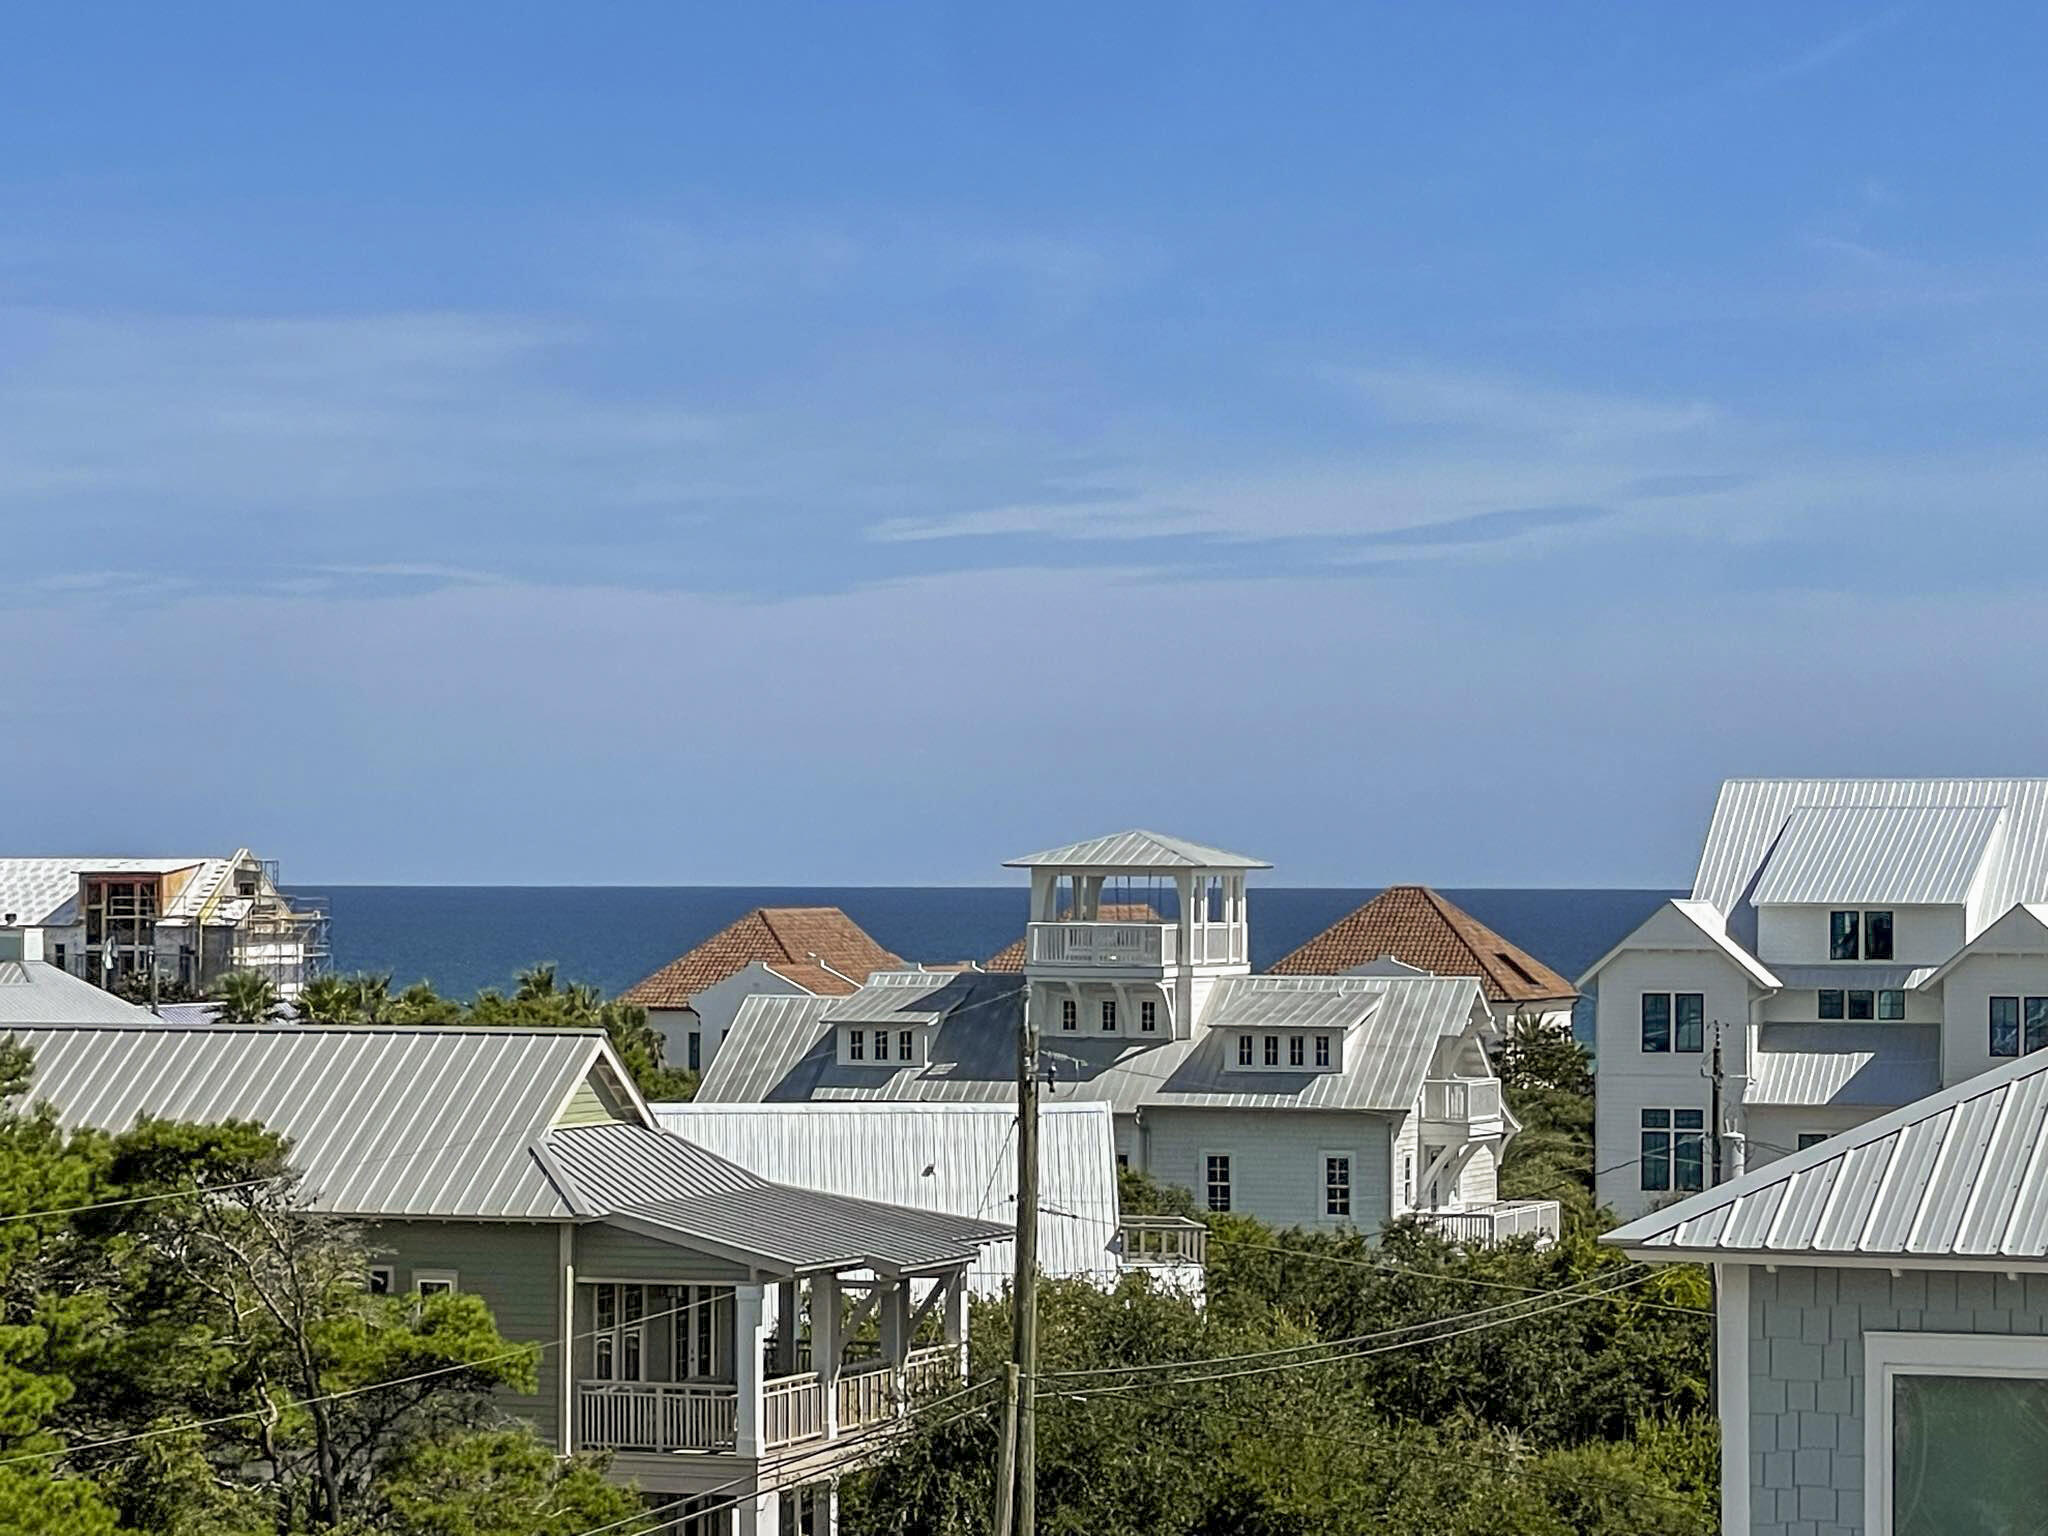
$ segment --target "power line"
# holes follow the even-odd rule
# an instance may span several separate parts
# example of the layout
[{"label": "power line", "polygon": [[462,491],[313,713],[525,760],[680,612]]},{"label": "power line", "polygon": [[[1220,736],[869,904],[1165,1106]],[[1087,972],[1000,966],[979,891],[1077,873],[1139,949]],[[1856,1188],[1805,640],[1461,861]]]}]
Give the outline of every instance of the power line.
[{"label": "power line", "polygon": [[[1432,1335],[1387,1343],[1315,1360],[1286,1362],[1240,1370],[1073,1389],[1059,1389],[1050,1395],[1081,1399],[1175,1385],[1191,1385],[1270,1374],[1285,1370],[1311,1368],[1355,1360],[1441,1342],[1519,1322],[1595,1300],[1653,1278],[1645,1273],[1601,1292],[1575,1294],[1547,1306]],[[1188,1364],[1199,1366],[1206,1362],[1195,1361]]]}]

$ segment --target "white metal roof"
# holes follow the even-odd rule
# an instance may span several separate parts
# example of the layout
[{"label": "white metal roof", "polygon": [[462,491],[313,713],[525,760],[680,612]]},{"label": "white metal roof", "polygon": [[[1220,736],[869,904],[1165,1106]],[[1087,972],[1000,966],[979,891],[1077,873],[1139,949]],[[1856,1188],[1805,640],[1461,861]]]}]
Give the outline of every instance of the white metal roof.
[{"label": "white metal roof", "polygon": [[[769,1179],[961,1216],[1014,1223],[1016,1190],[1015,1110],[1009,1104],[808,1102],[795,1104],[710,1104],[694,1102],[652,1106],[662,1126]],[[1067,1101],[1044,1104],[1040,1121],[1040,1262],[1051,1275],[1109,1280],[1117,1274],[1118,1193],[1111,1111],[1105,1103]],[[976,1264],[976,1291],[991,1294],[1011,1279],[1007,1241],[993,1245]]]},{"label": "white metal roof", "polygon": [[0,1025],[113,1023],[149,1026],[158,1022],[148,1010],[130,1003],[51,964],[37,960],[0,962]]},{"label": "white metal roof", "polygon": [[1887,902],[1905,905],[1965,903],[2005,814],[2000,806],[1833,805],[1798,807],[1791,812],[1757,882],[1752,899],[1758,905]]},{"label": "white metal roof", "polygon": [[934,1023],[952,1009],[966,977],[975,973],[906,970],[874,973],[851,995],[828,999],[822,1017],[831,1022],[919,1025]]},{"label": "white metal roof", "polygon": [[2048,1052],[2036,1052],[1886,1114],[1730,1183],[1702,1192],[1609,1232],[1602,1241],[1649,1257],[1754,1256],[1763,1259],[1808,1254],[1885,1259],[2048,1259]]},{"label": "white metal roof", "polygon": [[1007,868],[1047,867],[1101,869],[1249,870],[1272,868],[1268,862],[1186,840],[1143,830],[1132,830],[1081,841],[1004,861]]},{"label": "white metal roof", "polygon": [[1749,890],[1797,810],[1844,807],[1889,808],[2000,808],[2005,812],[1999,837],[1987,856],[1979,899],[1984,911],[2000,914],[2018,902],[2048,900],[2048,779],[2025,778],[1845,779],[1730,779],[1721,786],[1692,893],[1728,914],[1749,899]]},{"label": "white metal roof", "polygon": [[1765,1024],[1760,1030],[1744,1100],[1750,1106],[1898,1106],[1915,1102],[1940,1087],[1940,1027],[1889,1023],[1823,1023],[1815,1024]]},{"label": "white metal roof", "polygon": [[1576,983],[1581,989],[1589,986],[1609,963],[1624,952],[1643,947],[1662,947],[1653,943],[1645,945],[1644,936],[1662,927],[1670,933],[1683,935],[1685,948],[1695,948],[1701,938],[1737,965],[1754,984],[1770,992],[1781,989],[1781,980],[1729,935],[1723,914],[1710,903],[1696,899],[1673,898],[1657,909],[1639,926],[1583,972]]},{"label": "white metal roof", "polygon": [[126,874],[164,874],[208,863],[207,857],[54,856],[50,857],[0,857],[0,917],[12,912],[22,926],[66,926],[78,920],[76,904],[80,876],[85,873]]},{"label": "white metal roof", "polygon": [[[1236,1008],[1268,989],[1294,1005],[1311,991],[1276,983],[1318,981],[1345,998],[1356,1023],[1345,1036],[1342,1071],[1239,1071],[1233,1035],[1204,1024],[1192,1039],[1149,1042],[1041,1030],[1041,1057],[1051,1076],[1047,1097],[1108,1101],[1119,1114],[1151,1105],[1244,1109],[1412,1110],[1440,1039],[1460,1034],[1485,1016],[1484,995],[1474,977],[1357,977],[1332,978],[1236,977]],[[892,1066],[839,1063],[833,1026],[823,1018],[833,999],[761,996],[746,999],[699,1089],[699,1103],[747,1103],[825,1100],[1005,1102],[1013,1099],[1023,978],[1008,973],[968,973],[955,977],[954,1005],[931,1038],[928,1064]]]}]

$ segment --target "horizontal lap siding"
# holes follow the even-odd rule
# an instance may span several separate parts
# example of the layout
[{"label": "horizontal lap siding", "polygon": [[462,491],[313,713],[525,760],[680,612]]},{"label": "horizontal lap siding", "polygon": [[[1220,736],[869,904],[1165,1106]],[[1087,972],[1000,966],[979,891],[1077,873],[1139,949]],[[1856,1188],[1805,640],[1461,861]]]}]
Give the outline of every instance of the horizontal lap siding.
[{"label": "horizontal lap siding", "polygon": [[1215,1152],[1231,1156],[1233,1209],[1279,1226],[1331,1226],[1346,1224],[1324,1215],[1324,1152],[1347,1152],[1352,1158],[1352,1213],[1348,1225],[1375,1232],[1389,1219],[1391,1117],[1365,1112],[1151,1109],[1145,1110],[1146,1166],[1156,1179],[1191,1190],[1198,1205],[1205,1205],[1206,1156]]},{"label": "horizontal lap siding", "polygon": [[[431,1222],[389,1222],[365,1229],[374,1262],[394,1265],[397,1290],[411,1291],[416,1271],[455,1270],[460,1290],[480,1297],[488,1306],[500,1333],[512,1344],[559,1341],[561,1331],[559,1227],[547,1224]],[[559,1428],[558,1396],[560,1349],[543,1352],[537,1364],[537,1390],[533,1395],[502,1393],[499,1399],[508,1412],[530,1424],[552,1446]]]},{"label": "horizontal lap siding", "polygon": [[752,1277],[746,1266],[705,1255],[656,1239],[594,1222],[578,1228],[576,1240],[576,1265],[579,1278],[629,1280],[668,1283],[748,1283]]}]

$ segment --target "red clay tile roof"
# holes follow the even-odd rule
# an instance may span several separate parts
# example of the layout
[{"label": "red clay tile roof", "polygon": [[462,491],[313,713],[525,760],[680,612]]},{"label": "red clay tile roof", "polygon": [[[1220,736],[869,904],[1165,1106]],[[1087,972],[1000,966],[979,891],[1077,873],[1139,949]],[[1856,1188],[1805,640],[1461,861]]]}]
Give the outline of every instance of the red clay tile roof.
[{"label": "red clay tile roof", "polygon": [[1394,959],[1436,975],[1473,976],[1480,980],[1489,1001],[1513,1003],[1560,1002],[1576,999],[1577,991],[1570,982],[1424,885],[1393,885],[1272,966],[1274,974],[1341,974],[1391,955]]},{"label": "red clay tile roof", "polygon": [[651,1008],[677,1009],[685,1007],[697,992],[727,978],[759,960],[797,984],[819,995],[850,995],[873,971],[903,968],[905,961],[884,949],[837,907],[772,907],[753,910],[621,994],[621,1000]]},{"label": "red clay tile roof", "polygon": [[[1157,923],[1164,921],[1160,913],[1149,903],[1101,903],[1098,920],[1108,922]],[[984,962],[982,968],[987,971],[1017,973],[1023,971],[1026,952],[1026,936],[1022,936]]]}]

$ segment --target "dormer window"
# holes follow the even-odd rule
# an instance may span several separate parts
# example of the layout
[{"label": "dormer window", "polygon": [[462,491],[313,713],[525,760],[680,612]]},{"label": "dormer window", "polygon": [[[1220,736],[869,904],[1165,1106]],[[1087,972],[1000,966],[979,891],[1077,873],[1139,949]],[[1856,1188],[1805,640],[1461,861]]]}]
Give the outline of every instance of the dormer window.
[{"label": "dormer window", "polygon": [[1305,1059],[1304,1037],[1298,1034],[1289,1036],[1288,1045],[1288,1059],[1290,1067],[1299,1067],[1304,1065]]},{"label": "dormer window", "polygon": [[1893,912],[1889,910],[1835,910],[1830,913],[1830,959],[1837,961],[1888,961],[1894,959],[1894,935]]},{"label": "dormer window", "polygon": [[1101,1032],[1115,1032],[1117,1028],[1117,1008],[1114,1000],[1103,1000],[1100,1007]]},{"label": "dormer window", "polygon": [[1275,1035],[1266,1035],[1264,1039],[1263,1059],[1266,1066],[1273,1067],[1279,1065],[1279,1037]]},{"label": "dormer window", "polygon": [[1077,1018],[1077,1005],[1073,999],[1063,999],[1060,1005],[1061,1030],[1069,1032],[1075,1031],[1078,1027]]},{"label": "dormer window", "polygon": [[1156,1002],[1152,1000],[1140,1000],[1140,1030],[1147,1033],[1156,1032],[1157,1025]]},{"label": "dormer window", "polygon": [[906,1029],[898,1031],[898,1059],[905,1062],[912,1062],[916,1055],[914,1042],[915,1038],[914,1032]]},{"label": "dormer window", "polygon": [[1329,1068],[1331,1064],[1330,1039],[1328,1035],[1317,1035],[1315,1039],[1315,1064],[1318,1068],[1325,1069]]},{"label": "dormer window", "polygon": [[865,1031],[857,1029],[849,1031],[848,1037],[848,1058],[853,1061],[860,1061],[864,1059],[864,1049]]},{"label": "dormer window", "polygon": [[1830,960],[1858,960],[1861,956],[1859,940],[1859,913],[1853,910],[1836,910],[1830,914]]},{"label": "dormer window", "polygon": [[1238,1065],[1245,1067],[1252,1067],[1254,1060],[1254,1052],[1253,1037],[1248,1034],[1240,1034],[1237,1041],[1237,1055]]}]

